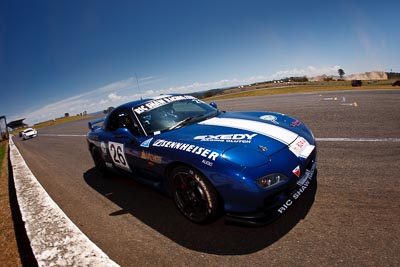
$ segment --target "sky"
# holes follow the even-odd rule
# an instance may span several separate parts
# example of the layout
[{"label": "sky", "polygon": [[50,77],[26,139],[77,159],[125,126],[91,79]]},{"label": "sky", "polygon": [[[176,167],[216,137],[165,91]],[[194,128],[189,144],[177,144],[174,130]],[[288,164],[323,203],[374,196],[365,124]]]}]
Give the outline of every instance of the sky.
[{"label": "sky", "polygon": [[63,116],[67,113],[74,115],[85,111],[89,113],[100,111],[133,100],[168,93],[187,93],[295,76],[337,75],[340,67],[349,75],[374,70],[400,72],[400,15],[400,1],[339,0],[335,1],[283,0],[181,0],[127,0],[0,0],[0,116],[5,114],[8,122],[24,118],[26,123],[32,124]]}]

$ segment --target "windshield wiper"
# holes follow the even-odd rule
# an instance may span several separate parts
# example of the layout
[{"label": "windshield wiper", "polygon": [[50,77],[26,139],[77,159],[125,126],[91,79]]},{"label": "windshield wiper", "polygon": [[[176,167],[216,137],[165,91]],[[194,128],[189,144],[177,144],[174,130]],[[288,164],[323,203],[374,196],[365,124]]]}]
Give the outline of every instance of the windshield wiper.
[{"label": "windshield wiper", "polygon": [[202,115],[204,114],[199,114],[197,115],[188,117],[180,121],[174,125],[168,128],[168,130],[172,130],[180,127],[184,125],[188,122],[196,118],[204,116]]}]

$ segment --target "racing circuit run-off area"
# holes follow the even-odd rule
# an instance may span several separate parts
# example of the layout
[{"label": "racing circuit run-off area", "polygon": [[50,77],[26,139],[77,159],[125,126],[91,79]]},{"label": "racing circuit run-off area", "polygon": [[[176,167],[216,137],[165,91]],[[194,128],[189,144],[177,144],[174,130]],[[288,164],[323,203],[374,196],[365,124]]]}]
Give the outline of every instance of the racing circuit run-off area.
[{"label": "racing circuit run-off area", "polygon": [[[202,121],[194,114],[175,120],[176,124],[152,126],[151,113],[155,108],[141,104],[135,111],[143,126],[138,131],[145,131],[149,135],[135,144],[147,153],[134,152],[126,143],[122,132],[113,132],[114,140],[107,142],[99,135],[95,124],[90,124],[91,130],[87,128],[88,123],[102,118],[96,117],[70,123],[39,129],[36,138],[24,140],[15,135],[9,145],[22,156],[18,160],[10,154],[18,201],[35,257],[40,265],[63,265],[130,266],[135,265],[168,266],[297,266],[301,265],[328,266],[336,265],[353,266],[400,266],[400,230],[398,226],[399,214],[400,187],[396,186],[400,148],[400,90],[362,90],[235,98],[217,101],[218,111],[228,111],[218,116],[214,107],[209,109],[207,120]],[[251,196],[243,196],[241,187],[252,188],[245,180],[237,184],[225,183],[236,170],[235,159],[249,158],[247,169],[259,169],[260,155],[269,155],[272,164],[277,162],[274,157],[284,146],[288,147],[285,157],[300,158],[299,163],[285,171],[288,161],[277,166],[286,177],[298,177],[295,189],[275,210],[280,216],[268,224],[250,228],[225,219],[231,215],[243,219],[239,206],[232,207],[233,203],[242,203],[241,208],[246,211],[246,205],[255,201]],[[172,150],[183,159],[198,160],[197,165],[173,168],[170,172],[172,191],[162,191],[154,175],[162,164],[168,160],[166,155],[155,152]],[[266,133],[259,129],[249,132],[257,124],[245,121],[248,117],[229,117],[230,111],[260,111],[270,127],[281,134],[266,137]],[[149,182],[137,181],[125,173],[135,173],[137,166],[127,164],[132,156],[137,156],[136,164],[143,164],[147,167],[141,170],[142,177],[153,177]],[[281,175],[263,176],[253,188],[262,188],[287,179]],[[232,162],[226,172],[213,171],[224,153]],[[188,138],[190,127],[196,127],[196,134],[187,139],[173,140],[174,134],[181,133]],[[33,178],[28,182],[17,175],[23,160],[29,170],[22,176]],[[257,150],[254,155],[236,148],[241,146]],[[109,161],[101,162],[106,151],[111,151]],[[24,216],[30,210],[38,214],[36,218]],[[123,171],[109,173],[111,166],[116,166]],[[294,129],[299,129],[303,125],[297,136],[290,136]],[[251,146],[264,137],[264,145]],[[230,154],[219,151],[218,146],[224,146]],[[222,215],[215,205],[229,211]],[[282,113],[294,118],[284,121]],[[242,172],[244,179],[252,176],[248,173]],[[48,213],[40,216],[43,206]],[[176,112],[164,116],[179,116]],[[311,153],[315,146],[318,154]],[[59,217],[57,209],[65,215]],[[105,127],[114,127],[106,122]],[[122,112],[116,118],[123,118]],[[195,190],[191,184],[198,184]],[[289,145],[295,140],[296,146]],[[24,206],[24,197],[28,199]]]}]

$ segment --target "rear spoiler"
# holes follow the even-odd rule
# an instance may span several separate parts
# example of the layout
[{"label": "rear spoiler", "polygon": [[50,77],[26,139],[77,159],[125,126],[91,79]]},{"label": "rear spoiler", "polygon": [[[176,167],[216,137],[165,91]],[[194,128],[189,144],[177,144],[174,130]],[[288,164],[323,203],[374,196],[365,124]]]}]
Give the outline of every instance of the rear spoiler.
[{"label": "rear spoiler", "polygon": [[99,127],[101,126],[94,127],[94,125],[102,122],[106,119],[104,118],[102,118],[97,120],[89,122],[88,121],[88,125],[89,129],[93,131],[94,129]]}]

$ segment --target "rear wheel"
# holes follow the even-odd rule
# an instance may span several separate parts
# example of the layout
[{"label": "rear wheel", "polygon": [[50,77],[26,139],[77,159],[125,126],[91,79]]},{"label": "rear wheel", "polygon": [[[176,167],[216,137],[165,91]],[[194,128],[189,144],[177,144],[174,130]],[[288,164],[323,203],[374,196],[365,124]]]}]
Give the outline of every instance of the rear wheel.
[{"label": "rear wheel", "polygon": [[186,166],[180,166],[173,170],[170,175],[170,183],[174,201],[180,212],[188,219],[193,222],[200,224],[208,223],[216,219],[219,210],[218,195],[215,189],[205,177],[201,173],[194,169]]},{"label": "rear wheel", "polygon": [[100,173],[104,176],[108,174],[109,172],[108,168],[107,168],[104,160],[101,154],[101,151],[95,146],[93,146],[91,150],[91,153],[95,166]]}]

